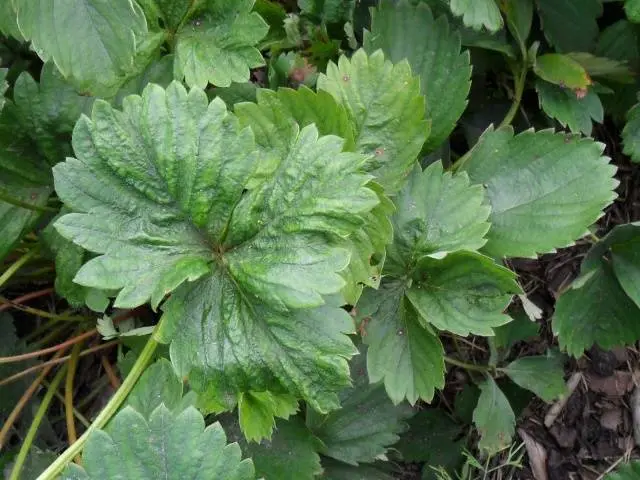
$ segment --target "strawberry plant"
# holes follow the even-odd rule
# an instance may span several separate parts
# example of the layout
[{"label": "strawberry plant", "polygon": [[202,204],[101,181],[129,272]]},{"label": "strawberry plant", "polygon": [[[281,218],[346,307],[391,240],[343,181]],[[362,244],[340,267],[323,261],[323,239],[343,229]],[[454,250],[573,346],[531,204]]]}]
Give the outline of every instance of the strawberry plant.
[{"label": "strawberry plant", "polygon": [[[597,223],[616,198],[617,169],[605,144],[590,135],[605,119],[619,126],[625,155],[640,162],[640,115],[635,97],[640,54],[638,1],[628,0],[617,9],[598,0],[275,1],[271,0],[70,0],[63,2],[0,0],[0,386],[0,458],[9,478],[42,478],[390,479],[411,462],[423,464],[422,478],[473,478],[469,449],[488,462],[513,444],[522,395],[550,404],[566,393],[564,363],[596,345],[607,349],[640,341],[639,226],[632,218],[612,228]],[[577,243],[590,244],[578,278],[560,291],[550,325],[558,340],[525,352],[515,347],[540,334],[540,317],[512,259],[533,259]],[[447,410],[426,407],[439,401]]]}]

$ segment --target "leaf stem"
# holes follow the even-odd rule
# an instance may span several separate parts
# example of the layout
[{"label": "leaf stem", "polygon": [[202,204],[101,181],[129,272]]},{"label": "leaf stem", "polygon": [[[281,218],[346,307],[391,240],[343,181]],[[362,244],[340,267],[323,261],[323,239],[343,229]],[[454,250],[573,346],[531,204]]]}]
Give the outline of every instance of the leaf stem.
[{"label": "leaf stem", "polygon": [[36,248],[30,250],[22,256],[11,265],[7,269],[0,277],[0,287],[10,279],[12,275],[16,272],[33,257],[38,253]]},{"label": "leaf stem", "polygon": [[511,124],[520,106],[525,87],[528,70],[526,60],[523,60],[519,74],[514,67],[515,89],[513,101],[511,106],[505,117],[498,128],[501,128]]},{"label": "leaf stem", "polygon": [[[46,288],[41,290],[28,293],[11,301],[15,304],[21,304],[27,301],[44,296],[50,294],[54,292],[54,287],[49,287],[51,288]],[[0,304],[0,312],[8,309],[13,305],[9,304]]]},{"label": "leaf stem", "polygon": [[152,334],[146,344],[122,385],[115,393],[101,412],[91,425],[77,441],[66,449],[36,480],[54,480],[64,469],[82,450],[89,436],[95,431],[104,427],[117,411],[135,385],[142,374],[156,349],[158,342]]},{"label": "leaf stem", "polygon": [[0,189],[0,201],[10,204],[17,207],[25,209],[42,213],[47,212],[57,213],[58,209],[50,207],[31,204],[27,202],[24,202],[11,196],[5,192]]},{"label": "leaf stem", "polygon": [[31,424],[15,461],[9,480],[19,480],[21,471],[34,440],[38,429],[49,407],[55,393],[61,381],[66,374],[67,366],[65,365],[59,370],[50,384],[44,396]]},{"label": "leaf stem", "polygon": [[444,358],[445,362],[458,367],[468,370],[475,371],[483,373],[486,373],[494,369],[489,366],[485,366],[468,363],[446,356]]},{"label": "leaf stem", "polygon": [[8,305],[20,310],[43,318],[71,322],[77,322],[90,320],[94,317],[84,316],[77,316],[61,314],[59,315],[17,303],[2,296],[0,296],[0,305]]}]

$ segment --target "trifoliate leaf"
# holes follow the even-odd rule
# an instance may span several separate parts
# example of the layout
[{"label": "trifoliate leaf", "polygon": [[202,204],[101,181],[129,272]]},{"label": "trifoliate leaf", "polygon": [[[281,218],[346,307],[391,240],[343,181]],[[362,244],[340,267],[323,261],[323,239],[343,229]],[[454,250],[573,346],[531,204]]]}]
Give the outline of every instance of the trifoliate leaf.
[{"label": "trifoliate leaf", "polygon": [[278,420],[271,440],[263,440],[259,443],[247,442],[244,437],[236,418],[227,414],[220,417],[221,422],[230,439],[237,441],[240,445],[243,453],[252,459],[258,478],[285,480],[314,480],[322,471],[319,454],[317,453],[320,443],[305,426],[303,421],[298,417],[294,417],[286,421]]},{"label": "trifoliate leaf", "polygon": [[549,355],[545,356],[537,356],[521,357],[500,370],[508,375],[511,380],[521,387],[533,392],[544,401],[549,402],[553,401],[561,395],[565,393],[566,387],[563,376],[564,372],[562,356],[558,355]]},{"label": "trifoliate leaf", "polygon": [[391,267],[395,270],[411,268],[420,258],[427,255],[440,257],[457,250],[476,250],[482,247],[486,242],[485,236],[490,226],[487,221],[491,208],[485,204],[485,194],[482,185],[470,185],[468,176],[464,173],[453,175],[449,172],[445,172],[441,162],[435,162],[422,171],[419,166],[415,166],[407,184],[395,198],[396,211],[392,218],[395,239],[388,252]]},{"label": "trifoliate leaf", "polygon": [[[554,334],[558,336],[559,346],[572,356],[579,357],[587,349],[596,344],[607,350],[620,345],[631,344],[640,338],[640,325],[637,320],[640,315],[640,310],[626,294],[618,282],[610,265],[600,258],[595,266],[576,280],[570,289],[561,295],[558,299],[552,325]],[[603,298],[608,300],[603,303]]]},{"label": "trifoliate leaf", "polygon": [[382,51],[376,51],[369,56],[362,50],[358,50],[349,60],[342,55],[337,65],[330,63],[326,75],[319,75],[317,88],[330,92],[335,99],[346,107],[355,135],[355,150],[371,156],[366,166],[366,170],[376,176],[376,181],[382,185],[387,193],[395,192],[404,185],[405,178],[413,166],[429,133],[428,123],[423,120],[425,107],[418,78],[413,76],[409,65],[405,60],[394,65],[384,58]]},{"label": "trifoliate leaf", "polygon": [[45,63],[51,58],[64,77],[68,79],[82,91],[87,91],[97,96],[108,97],[113,95],[124,80],[134,69],[134,58],[139,49],[137,47],[147,36],[147,27],[144,15],[137,3],[127,0],[115,0],[108,2],[101,0],[76,0],[52,3],[47,0],[15,0],[13,3],[17,13],[18,24],[21,32],[27,40],[31,40],[33,48]]},{"label": "trifoliate leaf", "polygon": [[567,127],[574,133],[582,133],[586,135],[590,135],[593,127],[592,121],[602,123],[604,115],[603,107],[598,94],[593,89],[589,89],[584,97],[579,98],[575,91],[546,82],[542,80],[537,80],[536,85],[540,106],[547,115],[557,120],[562,126]]},{"label": "trifoliate leaf", "polygon": [[316,17],[328,24],[335,23],[343,23],[352,19],[354,10],[356,4],[356,0],[298,0],[298,5],[302,13]]},{"label": "trifoliate leaf", "polygon": [[508,306],[513,294],[520,292],[515,273],[497,264],[491,259],[476,253],[460,251],[448,255],[442,259],[424,258],[420,260],[413,274],[413,284],[407,291],[406,295],[418,314],[418,320],[424,325],[430,324],[441,330],[446,330],[462,336],[473,335],[494,336],[493,328],[507,323],[512,319],[502,311]]},{"label": "trifoliate leaf", "polygon": [[481,437],[478,446],[482,450],[490,454],[495,454],[509,445],[515,432],[515,415],[508,400],[491,376],[487,378],[479,384],[481,392],[477,405],[473,413],[473,421]]},{"label": "trifoliate leaf", "polygon": [[530,33],[533,17],[533,2],[530,0],[506,0],[500,3],[501,5],[506,17],[506,22],[510,32],[520,44],[525,45]]},{"label": "trifoliate leaf", "polygon": [[426,118],[431,121],[431,131],[424,148],[430,151],[435,150],[449,136],[466,107],[468,94],[470,89],[471,69],[469,52],[461,52],[461,43],[459,34],[450,30],[447,18],[442,16],[435,20],[427,5],[423,3],[415,7],[410,5],[406,0],[401,0],[397,5],[388,0],[384,0],[378,8],[372,10],[371,32],[364,32],[364,48],[370,53],[380,48],[384,51],[386,56],[394,63],[407,59],[415,75],[420,76],[421,90],[426,99]]},{"label": "trifoliate leaf", "polygon": [[406,430],[405,420],[414,413],[407,404],[395,405],[390,401],[382,384],[370,385],[366,365],[366,357],[364,353],[353,358],[350,366],[353,386],[342,391],[340,395],[342,408],[326,415],[317,413],[312,409],[307,409],[306,423],[309,428],[323,443],[321,454],[352,465],[357,465],[363,462],[372,462],[378,457],[385,454],[389,446],[395,444],[399,438],[399,434]]},{"label": "trifoliate leaf", "polygon": [[111,420],[106,431],[100,430],[94,432],[89,438],[84,449],[82,467],[73,464],[61,475],[63,480],[126,478],[141,480],[154,480],[160,478],[187,480],[203,479],[246,480],[255,479],[253,463],[249,459],[241,460],[242,453],[237,443],[227,445],[226,434],[218,422],[206,427],[202,416],[195,408],[191,407],[178,414],[173,414],[162,404],[151,413],[148,421],[138,412],[131,407],[126,407]]},{"label": "trifoliate leaf", "polygon": [[627,18],[631,21],[635,23],[640,23],[640,0],[624,0],[624,8]]},{"label": "trifoliate leaf", "polygon": [[[394,446],[402,455],[403,460],[410,462],[425,462],[425,473],[433,467],[442,467],[452,474],[462,461],[462,451],[464,444],[458,440],[462,431],[462,427],[452,420],[443,409],[429,408],[419,411],[409,422],[409,430],[403,434],[398,442]],[[423,478],[431,479],[436,477],[423,474]]]},{"label": "trifoliate leaf", "polygon": [[74,125],[82,113],[89,113],[94,99],[87,96],[82,96],[67,82],[63,79],[52,63],[48,63],[43,66],[40,76],[40,80],[37,84],[27,72],[23,72],[16,81],[14,88],[14,96],[15,110],[22,127],[34,141],[39,151],[47,160],[52,165],[65,159],[71,152],[69,142]]},{"label": "trifoliate leaf", "polygon": [[365,289],[357,307],[358,314],[361,320],[360,329],[364,342],[369,346],[367,354],[367,365],[370,382],[384,381],[386,392],[396,405],[406,398],[412,405],[420,398],[428,402],[432,400],[435,389],[444,387],[444,350],[438,337],[430,330],[420,325],[417,314],[411,304],[405,297],[405,287],[400,281],[383,279],[379,290]]},{"label": "trifoliate leaf", "polygon": [[534,71],[538,77],[548,82],[568,88],[575,89],[583,89],[592,84],[591,79],[583,66],[572,58],[566,55],[552,53],[540,56],[536,58],[534,66]]},{"label": "trifoliate leaf", "polygon": [[451,0],[450,7],[453,14],[462,18],[464,25],[474,29],[479,30],[483,27],[490,31],[495,32],[502,28],[503,24],[502,16],[495,0]]},{"label": "trifoliate leaf", "polygon": [[255,46],[268,33],[269,27],[258,13],[251,11],[255,0],[219,0],[208,2],[190,16],[190,20],[182,25],[176,36],[176,65],[175,72],[176,78],[184,78],[187,85],[203,88],[209,83],[222,87],[228,86],[233,82],[246,82],[250,75],[250,69],[264,65],[264,59]]},{"label": "trifoliate leaf", "polygon": [[164,306],[158,338],[170,344],[172,364],[180,376],[189,375],[192,388],[217,398],[235,398],[239,392],[268,390],[278,393],[287,392],[309,402],[316,409],[324,411],[337,407],[337,391],[348,382],[347,359],[355,349],[346,334],[354,329],[349,315],[336,305],[324,305],[326,296],[339,292],[345,283],[338,274],[350,261],[345,238],[363,224],[362,216],[379,202],[376,193],[364,186],[371,178],[361,172],[366,156],[342,152],[343,140],[333,136],[318,137],[317,128],[308,125],[295,136],[287,153],[275,159],[277,169],[267,178],[249,188],[248,183],[258,161],[250,129],[242,129],[218,98],[209,104],[204,92],[196,88],[188,93],[177,81],[164,90],[154,84],[147,87],[142,97],[128,96],[120,113],[101,100],[95,104],[91,120],[83,116],[74,133],[74,148],[78,159],[70,159],[54,168],[58,196],[78,213],[66,215],[56,222],[56,229],[76,243],[100,255],[84,265],[74,280],[80,284],[119,291],[114,305],[132,307],[150,301],[155,308],[167,293],[174,292]]},{"label": "trifoliate leaf", "polygon": [[322,457],[322,464],[323,473],[319,478],[322,480],[393,480],[397,478],[396,474],[401,473],[396,466],[395,470],[393,465],[387,465],[392,462],[379,462],[372,464],[362,464],[358,466],[354,466],[328,457]]},{"label": "trifoliate leaf", "polygon": [[637,104],[631,108],[627,114],[627,122],[622,132],[622,135],[624,147],[623,152],[631,157],[631,160],[636,163],[640,163],[640,104]]},{"label": "trifoliate leaf", "polygon": [[588,227],[600,216],[602,211],[615,197],[614,189],[618,183],[613,177],[615,169],[602,154],[604,146],[592,140],[554,133],[548,130],[536,132],[528,130],[514,137],[512,128],[506,127],[497,130],[489,129],[483,134],[462,168],[468,173],[472,182],[484,184],[492,209],[488,237],[489,241],[484,249],[490,255],[497,257],[511,256],[530,257],[569,245],[585,233]]},{"label": "trifoliate leaf", "polygon": [[604,477],[604,480],[634,480],[640,476],[640,461],[633,461],[619,467],[615,470]]},{"label": "trifoliate leaf", "polygon": [[152,414],[160,405],[164,405],[168,410],[173,411],[179,404],[182,398],[183,392],[183,383],[176,375],[171,364],[167,359],[161,358],[147,368],[136,384],[126,400],[125,406],[130,406],[139,413],[146,419],[150,419]]},{"label": "trifoliate leaf", "polygon": [[261,439],[265,438],[270,440],[275,426],[275,417],[285,418],[286,419],[295,414],[298,408],[298,402],[296,398],[287,394],[278,395],[268,391],[263,392],[247,392],[241,394],[238,402],[239,420],[240,427],[245,437],[249,441],[254,441],[259,442]]},{"label": "trifoliate leaf", "polygon": [[602,14],[602,5],[600,0],[536,0],[544,34],[551,45],[555,47],[557,51],[566,52],[582,52],[591,51],[599,31],[596,19]]}]

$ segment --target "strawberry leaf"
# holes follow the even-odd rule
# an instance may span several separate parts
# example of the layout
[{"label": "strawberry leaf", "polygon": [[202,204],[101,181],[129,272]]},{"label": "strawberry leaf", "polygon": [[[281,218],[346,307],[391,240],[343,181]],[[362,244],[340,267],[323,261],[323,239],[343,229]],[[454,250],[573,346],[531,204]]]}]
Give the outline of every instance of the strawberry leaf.
[{"label": "strawberry leaf", "polygon": [[545,401],[550,402],[566,392],[566,387],[563,376],[564,372],[562,356],[558,355],[549,355],[545,356],[536,356],[522,357],[512,362],[502,369],[516,384],[535,393],[539,397]]},{"label": "strawberry leaf", "polygon": [[143,374],[138,381],[131,392],[126,399],[125,406],[130,406],[139,413],[146,419],[150,419],[152,414],[161,404],[169,410],[175,413],[180,413],[175,411],[183,397],[183,386],[182,381],[178,378],[173,369],[171,364],[167,359],[161,358],[145,369]]},{"label": "strawberry leaf", "polygon": [[219,422],[206,427],[202,415],[192,406],[178,414],[172,414],[163,404],[152,412],[148,420],[131,407],[126,407],[112,419],[106,431],[98,430],[91,435],[84,449],[82,468],[72,463],[63,473],[61,479],[69,480],[119,478],[134,478],[140,480],[163,478],[177,478],[188,480],[202,478],[232,480],[247,480],[255,478],[252,460],[241,460],[241,452],[238,444],[227,444],[226,435]]},{"label": "strawberry leaf", "polygon": [[349,59],[342,56],[337,65],[330,63],[327,68],[327,73],[318,77],[318,88],[327,91],[346,108],[355,133],[355,150],[371,156],[366,166],[366,170],[376,176],[376,181],[382,185],[387,193],[392,193],[401,188],[417,157],[429,133],[428,123],[423,120],[424,112],[424,100],[420,94],[419,80],[412,75],[410,66],[405,60],[394,65],[384,58],[384,54],[379,50],[368,56],[363,50],[359,50]]},{"label": "strawberry leaf", "polygon": [[267,34],[269,27],[259,14],[251,11],[255,0],[218,0],[204,2],[201,8],[190,15],[188,22],[183,22],[176,35],[176,78],[183,78],[188,85],[203,88],[209,83],[221,87],[227,87],[233,82],[243,83],[249,79],[250,69],[264,65],[264,59],[255,46]]},{"label": "strawberry leaf", "polygon": [[298,411],[298,402],[296,398],[287,394],[280,395],[276,395],[268,391],[264,392],[248,392],[240,394],[238,405],[240,427],[245,437],[249,441],[254,441],[258,442],[264,438],[271,440],[273,430],[276,424],[275,417],[287,419]]},{"label": "strawberry leaf", "polygon": [[631,108],[627,114],[627,122],[622,132],[622,135],[624,146],[623,152],[631,157],[631,160],[636,163],[640,163],[640,105],[637,104]]},{"label": "strawberry leaf", "polygon": [[68,79],[82,91],[89,91],[94,95],[107,97],[112,96],[123,81],[134,69],[134,58],[147,34],[147,27],[144,15],[137,3],[126,0],[116,0],[108,2],[101,0],[75,0],[59,3],[52,3],[47,0],[16,0],[13,2],[17,13],[18,24],[21,32],[27,40],[31,40],[33,48],[45,63],[51,58],[64,77]]},{"label": "strawberry leaf", "polygon": [[602,12],[602,5],[600,0],[535,0],[538,8],[544,34],[551,45],[555,47],[557,51],[566,52],[586,52],[591,51],[598,33],[598,25],[596,20]]},{"label": "strawberry leaf", "polygon": [[515,432],[515,415],[508,400],[496,383],[491,377],[486,377],[479,385],[481,391],[476,408],[473,413],[473,421],[477,428],[481,438],[479,442],[478,447],[490,454],[495,454],[509,445]]},{"label": "strawberry leaf", "polygon": [[604,480],[634,480],[640,476],[640,461],[633,461],[619,467],[614,471],[608,474],[604,478]]},{"label": "strawberry leaf", "polygon": [[497,130],[489,129],[483,134],[462,167],[468,174],[472,182],[484,184],[492,207],[487,245],[483,248],[489,255],[497,257],[512,256],[530,257],[572,244],[575,239],[583,235],[591,224],[601,216],[603,210],[615,197],[614,189],[618,182],[613,177],[615,169],[602,154],[604,146],[591,140],[554,133],[548,130],[536,132],[526,131],[513,137],[512,127],[505,127]]},{"label": "strawberry leaf", "polygon": [[502,28],[503,24],[502,16],[495,0],[451,0],[450,7],[453,14],[462,18],[464,25],[479,31],[483,27],[492,32],[496,32]]},{"label": "strawberry leaf", "polygon": [[298,0],[298,5],[302,13],[316,17],[329,24],[343,22],[351,20],[354,10],[356,4],[356,0]]},{"label": "strawberry leaf", "polygon": [[420,76],[421,90],[426,99],[426,117],[431,123],[430,135],[425,145],[425,150],[432,151],[439,147],[449,136],[466,107],[467,99],[471,84],[471,70],[469,52],[461,52],[461,42],[459,33],[451,30],[446,15],[435,19],[426,4],[422,3],[415,7],[405,0],[395,3],[389,0],[384,0],[378,8],[372,10],[372,21],[371,32],[365,32],[364,47],[370,53],[380,48],[394,64],[405,59],[409,62],[414,74]]},{"label": "strawberry leaf", "polygon": [[602,123],[604,118],[604,112],[602,104],[598,95],[590,88],[583,98],[578,98],[576,92],[541,80],[536,81],[536,87],[541,107],[546,114],[555,119],[563,126],[568,128],[574,133],[582,133],[586,135],[590,135],[593,127],[592,121]]},{"label": "strawberry leaf", "polygon": [[393,405],[381,384],[369,384],[366,365],[366,357],[364,353],[353,358],[350,366],[353,386],[342,391],[340,395],[342,408],[326,415],[320,414],[312,409],[307,409],[306,422],[307,426],[322,442],[324,446],[320,451],[321,454],[352,465],[357,465],[363,462],[372,462],[386,453],[388,447],[398,441],[400,433],[406,430],[405,420],[414,413],[407,404]]},{"label": "strawberry leaf", "polygon": [[241,128],[219,99],[208,104],[205,93],[197,88],[188,93],[176,82],[165,90],[151,84],[140,97],[128,97],[121,112],[98,100],[91,119],[85,117],[75,126],[74,147],[78,159],[70,159],[54,168],[57,193],[76,213],[63,216],[55,225],[61,234],[98,255],[82,267],[74,281],[87,286],[119,290],[114,305],[132,307],[151,301],[155,309],[168,292],[174,292],[163,308],[159,338],[170,343],[171,359],[179,376],[189,375],[192,387],[214,404],[242,392],[270,390],[302,397],[321,412],[337,407],[337,391],[348,382],[347,359],[355,349],[345,334],[354,329],[348,313],[322,298],[339,292],[345,283],[338,274],[350,261],[345,238],[363,224],[362,215],[379,203],[376,193],[364,186],[371,178],[360,171],[366,157],[353,153],[341,153],[343,140],[332,136],[318,137],[317,128],[309,125],[294,136],[286,154],[269,160],[277,166],[268,178],[248,186],[258,161],[251,131]]}]

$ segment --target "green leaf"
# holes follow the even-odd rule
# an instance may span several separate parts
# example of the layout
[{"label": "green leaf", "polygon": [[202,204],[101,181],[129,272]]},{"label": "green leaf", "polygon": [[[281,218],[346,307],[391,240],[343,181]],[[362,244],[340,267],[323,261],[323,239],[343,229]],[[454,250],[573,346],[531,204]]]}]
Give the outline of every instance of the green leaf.
[{"label": "green leaf", "polygon": [[209,83],[221,87],[227,87],[233,82],[246,82],[250,75],[250,69],[264,65],[264,59],[255,45],[266,36],[269,26],[258,13],[251,11],[255,0],[219,0],[208,2],[192,15],[189,21],[184,23],[176,35],[176,78],[184,78],[187,85],[203,88]]},{"label": "green leaf", "polygon": [[496,347],[500,349],[507,350],[511,348],[515,343],[529,339],[538,335],[539,328],[538,324],[529,319],[524,312],[519,312],[519,314],[514,315],[512,321],[506,324],[494,329],[495,334],[494,341]]},{"label": "green leaf", "polygon": [[20,474],[20,480],[37,480],[41,473],[43,473],[49,465],[55,461],[58,455],[54,452],[41,450],[37,447],[33,446],[30,450]]},{"label": "green leaf", "polygon": [[188,92],[176,81],[166,91],[155,85],[147,86],[142,97],[128,96],[120,113],[101,100],[95,104],[91,120],[83,116],[73,133],[76,158],[54,167],[57,193],[76,213],[65,215],[55,225],[62,235],[98,255],[83,266],[74,280],[80,284],[106,289],[118,289],[115,306],[133,307],[151,300],[154,309],[169,291],[174,293],[165,304],[158,337],[164,342],[170,342],[172,364],[180,376],[188,375],[192,387],[211,401],[237,397],[238,392],[267,390],[299,396],[322,412],[337,407],[337,391],[348,382],[347,359],[355,350],[346,334],[354,330],[350,316],[336,304],[326,305],[324,297],[339,292],[345,283],[338,274],[350,261],[345,238],[363,224],[362,215],[379,203],[376,193],[364,186],[371,177],[360,172],[366,157],[353,153],[342,153],[343,140],[333,136],[319,137],[315,126],[304,127],[291,143],[286,154],[276,158],[276,171],[255,185],[247,186],[258,161],[251,130],[241,128],[219,99],[208,104],[205,92],[196,88]]},{"label": "green leaf", "polygon": [[17,23],[17,16],[12,0],[2,0],[0,3],[0,32],[6,35],[14,38],[19,41],[24,41],[24,40]]},{"label": "green leaf", "polygon": [[548,82],[568,88],[575,89],[583,89],[592,84],[591,79],[582,65],[567,55],[557,54],[553,53],[540,56],[535,60],[534,71],[538,77]]},{"label": "green leaf", "polygon": [[0,69],[0,112],[4,106],[5,102],[5,98],[4,95],[6,91],[8,88],[8,84],[6,80],[7,69],[1,68]]},{"label": "green leaf", "polygon": [[130,406],[146,419],[150,420],[152,414],[160,405],[164,405],[168,410],[177,413],[174,409],[179,405],[183,395],[183,386],[182,382],[175,373],[171,364],[167,359],[161,358],[147,368],[136,384],[126,400],[125,406]]},{"label": "green leaf", "polygon": [[637,104],[631,108],[627,114],[627,119],[626,124],[622,132],[623,146],[624,144],[623,153],[631,157],[631,160],[636,163],[640,163],[640,104]]},{"label": "green leaf", "polygon": [[382,385],[369,383],[366,365],[366,355],[362,353],[352,359],[350,367],[353,386],[341,391],[340,398],[342,407],[334,412],[324,415],[307,408],[306,423],[311,432],[321,440],[324,446],[319,453],[351,465],[357,465],[364,462],[372,462],[386,453],[388,447],[398,441],[400,433],[407,429],[404,421],[414,413],[408,404],[394,405],[387,395]]},{"label": "green leaf", "polygon": [[[615,276],[611,267],[606,261],[599,259],[592,268],[575,281],[571,288],[560,296],[557,302],[552,324],[554,334],[558,336],[559,346],[572,356],[579,357],[587,349],[596,344],[607,350],[620,345],[630,344],[640,339],[640,325],[637,320],[640,314],[640,310],[625,293]],[[608,299],[604,303],[601,299]]]},{"label": "green leaf", "polygon": [[600,0],[536,0],[544,34],[551,45],[561,52],[572,52],[591,51],[599,31],[596,19],[602,14],[602,5]]},{"label": "green leaf", "polygon": [[494,336],[493,328],[507,323],[512,319],[502,311],[509,305],[512,295],[520,292],[515,273],[495,263],[492,259],[473,252],[460,251],[448,255],[443,259],[436,259],[425,257],[419,262],[413,277],[413,285],[406,292],[407,297],[419,315],[418,320],[425,326],[430,324],[441,330],[446,330],[461,336],[473,335]]},{"label": "green leaf", "polygon": [[393,480],[397,478],[388,466],[383,462],[378,462],[374,464],[363,464],[358,466],[354,466],[329,458],[322,458],[323,475],[319,478],[323,480]]},{"label": "green leaf", "polygon": [[491,225],[485,250],[490,256],[501,257],[509,256],[534,257],[538,253],[545,253],[570,244],[585,233],[590,225],[598,219],[602,211],[615,197],[613,190],[618,183],[613,177],[615,169],[602,154],[604,146],[592,140],[557,134],[547,130],[538,132],[526,131],[514,137],[512,128],[504,127],[495,131],[490,129],[483,134],[462,167],[469,175],[472,182],[484,184],[492,207]]},{"label": "green leaf", "polygon": [[298,410],[298,402],[296,398],[289,395],[277,395],[268,391],[263,392],[248,392],[240,394],[238,405],[240,427],[245,437],[249,441],[254,441],[258,442],[263,438],[271,439],[273,430],[276,424],[275,417],[288,418]]},{"label": "green leaf", "polygon": [[396,405],[406,398],[412,405],[420,398],[428,402],[432,400],[435,389],[444,387],[444,350],[439,338],[430,330],[423,327],[418,320],[418,315],[405,296],[405,287],[401,282],[383,279],[379,290],[366,288],[358,304],[358,314],[362,322],[360,329],[365,343],[369,346],[367,354],[367,365],[370,382],[384,381],[386,392]]},{"label": "green leaf", "polygon": [[485,236],[490,226],[487,221],[491,208],[485,204],[485,194],[482,185],[470,185],[469,178],[465,172],[453,175],[449,172],[445,172],[441,162],[435,162],[422,171],[419,166],[415,166],[407,184],[395,199],[396,211],[392,218],[394,237],[393,245],[389,246],[388,253],[391,268],[395,270],[407,270],[423,256],[441,257],[457,250],[476,250],[482,247],[486,242]]},{"label": "green leaf", "polygon": [[536,356],[522,357],[514,361],[501,369],[505,373],[518,385],[533,392],[544,401],[551,402],[566,392],[566,386],[564,380],[564,373],[563,360],[561,355],[549,355],[545,356]]},{"label": "green leaf", "polygon": [[352,19],[354,10],[356,4],[356,0],[298,0],[298,6],[302,13],[316,17],[329,24],[334,23],[343,23]]},{"label": "green leaf", "polygon": [[479,385],[481,391],[478,403],[473,413],[473,421],[481,437],[477,447],[491,455],[496,453],[510,445],[513,436],[515,432],[515,415],[508,400],[496,383],[491,377],[487,377]]},{"label": "green leaf", "polygon": [[294,417],[286,421],[277,420],[275,430],[270,440],[263,440],[258,443],[246,441],[236,419],[229,414],[219,417],[230,439],[237,441],[240,445],[244,454],[250,457],[255,465],[257,478],[285,480],[312,480],[322,472],[318,452],[319,442],[306,427],[300,417]]},{"label": "green leaf", "polygon": [[232,480],[247,480],[255,478],[252,460],[241,460],[241,452],[238,444],[227,444],[226,435],[219,422],[206,427],[203,417],[193,406],[176,415],[171,413],[163,404],[151,413],[148,421],[131,407],[126,407],[112,419],[106,431],[96,430],[89,438],[84,449],[82,467],[73,464],[61,475],[63,480],[126,478],[141,480],[163,478],[193,480],[200,478]]},{"label": "green leaf", "polygon": [[536,80],[536,89],[541,107],[547,115],[557,120],[562,126],[567,127],[574,133],[582,133],[586,135],[590,135],[593,127],[592,121],[603,123],[604,113],[602,104],[599,97],[593,89],[589,89],[584,97],[579,98],[575,91],[555,85],[541,80]]},{"label": "green leaf", "polygon": [[604,478],[604,480],[633,480],[637,478],[640,474],[640,461],[633,461],[619,467],[614,471],[608,474]]},{"label": "green leaf", "polygon": [[410,65],[405,61],[394,64],[384,58],[384,54],[378,50],[369,56],[362,50],[358,50],[349,60],[342,55],[337,65],[330,63],[325,74],[319,75],[317,88],[330,92],[335,99],[346,107],[355,135],[355,150],[371,156],[366,166],[366,170],[376,176],[376,181],[382,185],[387,193],[392,193],[401,188],[417,157],[429,133],[428,123],[423,120],[425,104],[420,92],[419,80],[412,75]]},{"label": "green leaf", "polygon": [[63,79],[52,63],[48,63],[43,66],[40,76],[40,80],[37,84],[28,73],[24,72],[17,78],[14,88],[14,95],[15,113],[22,127],[37,146],[38,151],[44,156],[51,165],[63,160],[72,153],[69,142],[73,128],[80,115],[89,112],[94,101],[92,97],[82,96],[67,82]]},{"label": "green leaf", "polygon": [[138,3],[142,6],[148,21],[157,20],[161,19],[164,27],[171,31],[176,31],[186,16],[189,10],[190,4],[191,3],[171,0],[140,0]]},{"label": "green leaf", "polygon": [[173,74],[174,54],[169,54],[157,58],[151,61],[141,73],[128,80],[118,91],[113,103],[120,108],[125,97],[133,94],[140,95],[148,84],[153,83],[165,88],[170,84],[173,79]]},{"label": "green leaf", "polygon": [[483,27],[490,31],[495,32],[501,29],[503,25],[503,19],[497,4],[494,0],[451,0],[450,7],[453,14],[462,18],[464,25],[474,29],[479,30]]},{"label": "green leaf", "polygon": [[530,33],[533,17],[533,0],[506,0],[501,2],[502,8],[506,16],[507,25],[511,33],[521,45],[525,46]]},{"label": "green leaf", "polygon": [[[25,344],[17,336],[13,317],[9,314],[5,312],[0,312],[0,356],[5,357],[26,353],[27,350]],[[2,386],[2,395],[0,395],[0,422],[4,425],[7,418],[28,387],[33,380],[30,376]],[[7,378],[14,374],[19,373],[27,365],[15,362],[0,364],[0,378]]]},{"label": "green leaf", "polygon": [[47,0],[14,0],[20,30],[27,40],[31,40],[33,48],[45,63],[51,58],[64,77],[68,79],[82,91],[88,91],[97,96],[110,97],[116,92],[123,79],[133,71],[134,61],[139,45],[147,35],[147,28],[144,14],[137,4],[128,0],[115,0],[107,2],[103,0],[74,0],[61,3],[52,3]]},{"label": "green leaf", "polygon": [[625,63],[607,58],[593,55],[589,53],[581,52],[576,53],[570,53],[566,55],[579,63],[591,77],[600,78],[622,83],[634,83],[634,73]]},{"label": "green leaf", "polygon": [[636,26],[626,20],[620,20],[602,30],[598,39],[595,51],[596,56],[627,63],[635,68],[640,60],[640,42],[639,33]]},{"label": "green leaf", "polygon": [[441,15],[436,21],[426,4],[411,6],[406,0],[402,0],[396,5],[388,0],[384,0],[378,8],[372,10],[371,32],[364,32],[364,47],[369,53],[381,48],[392,62],[396,63],[407,58],[415,75],[420,76],[421,90],[426,99],[426,118],[431,121],[431,131],[424,148],[429,151],[435,150],[449,136],[466,107],[468,94],[470,89],[471,69],[469,52],[461,52],[460,34],[451,30],[447,18]]},{"label": "green leaf", "polygon": [[[428,467],[442,467],[452,474],[461,463],[463,443],[456,439],[461,435],[462,427],[452,420],[443,410],[435,408],[429,408],[419,411],[409,422],[409,430],[402,435],[400,441],[394,446],[402,455],[403,460],[410,462],[425,462],[425,471],[432,470]],[[423,478],[433,478],[423,474]]]},{"label": "green leaf", "polygon": [[631,21],[635,23],[640,23],[640,0],[624,0],[624,8],[627,18]]}]

